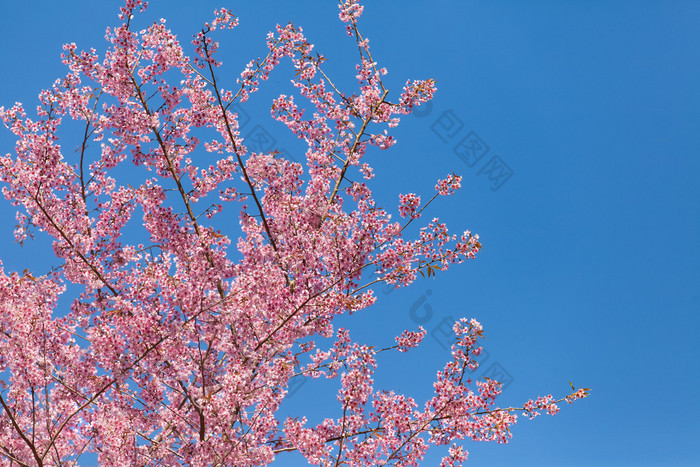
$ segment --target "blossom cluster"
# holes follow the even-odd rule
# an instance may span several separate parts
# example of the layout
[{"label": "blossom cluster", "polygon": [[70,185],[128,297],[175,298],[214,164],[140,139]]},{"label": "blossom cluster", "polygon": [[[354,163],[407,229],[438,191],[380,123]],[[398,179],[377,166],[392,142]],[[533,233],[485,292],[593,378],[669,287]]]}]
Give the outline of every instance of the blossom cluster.
[{"label": "blossom cluster", "polygon": [[406,194],[399,194],[399,213],[401,217],[405,217],[410,216],[411,219],[415,219],[419,217],[418,207],[420,206],[420,196],[413,193]]},{"label": "blossom cluster", "polygon": [[443,180],[439,180],[435,188],[439,195],[444,196],[450,195],[454,194],[457,190],[461,188],[462,177],[454,174],[452,174]]},{"label": "blossom cluster", "polygon": [[[106,29],[107,50],[103,55],[67,43],[61,55],[67,74],[40,93],[37,115],[30,115],[20,103],[0,110],[0,118],[17,139],[13,154],[0,155],[0,177],[4,197],[18,209],[15,237],[19,243],[49,238],[54,256],[45,271],[6,272],[0,265],[0,457],[5,465],[79,465],[85,452],[97,453],[100,465],[267,465],[296,450],[316,465],[418,465],[431,445],[450,446],[442,466],[458,466],[468,458],[462,439],[507,442],[518,410],[529,416],[558,410],[557,403],[587,397],[588,388],[578,389],[564,399],[538,398],[517,409],[493,406],[502,386],[495,380],[472,381],[467,373],[476,369],[483,329],[476,320],[457,320],[451,358],[437,374],[432,397],[421,404],[409,395],[375,389],[374,380],[382,352],[404,352],[420,345],[427,331],[405,331],[384,347],[356,342],[335,319],[370,307],[378,300],[373,288],[382,283],[401,287],[476,256],[481,249],[479,236],[467,230],[459,237],[437,218],[423,224],[415,238],[406,237],[406,227],[439,196],[455,194],[462,178],[454,174],[437,182],[435,195],[422,206],[419,194],[400,194],[398,211],[405,220],[397,222],[373,198],[368,152],[394,146],[392,131],[401,117],[434,96],[434,80],[408,81],[396,102],[382,80],[389,73],[372,57],[369,42],[357,29],[363,7],[355,0],[340,0],[340,17],[357,43],[359,54],[353,87],[343,90],[297,25],[278,26],[266,37],[267,56],[249,61],[229,90],[220,84],[220,46],[216,35],[239,24],[232,11],[221,8],[185,46],[161,19],[137,30],[146,1],[124,0],[118,26]],[[304,164],[283,157],[278,151],[249,151],[232,104],[243,104],[287,58],[294,69],[294,93],[274,99],[270,115],[306,144]],[[282,418],[280,409],[295,382],[323,377],[337,382],[337,411],[313,426],[306,417]],[[77,124],[82,128],[76,149],[64,135]]]},{"label": "blossom cluster", "polygon": [[400,352],[404,352],[410,349],[418,346],[426,335],[426,332],[421,325],[418,332],[413,332],[405,330],[401,335],[396,337],[395,339],[398,345],[398,349]]},{"label": "blossom cluster", "polygon": [[364,7],[360,4],[358,0],[341,0],[339,6],[340,10],[339,17],[342,22],[347,23],[352,23],[347,26],[348,35],[352,35],[352,26],[357,24],[357,21],[363,12]]}]

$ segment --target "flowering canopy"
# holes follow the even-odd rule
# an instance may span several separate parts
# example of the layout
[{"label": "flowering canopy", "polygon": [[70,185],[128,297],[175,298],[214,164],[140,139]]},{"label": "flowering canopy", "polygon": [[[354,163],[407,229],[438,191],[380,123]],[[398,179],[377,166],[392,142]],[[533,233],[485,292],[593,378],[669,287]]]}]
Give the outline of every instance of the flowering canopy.
[{"label": "flowering canopy", "polygon": [[[147,7],[143,0],[126,0],[120,15],[121,25],[106,30],[110,49],[102,56],[66,44],[62,60],[69,72],[40,94],[36,117],[29,117],[20,103],[0,110],[4,124],[18,137],[14,153],[0,157],[4,196],[19,209],[15,237],[20,244],[37,231],[50,235],[59,264],[47,273],[0,273],[0,456],[7,465],[77,465],[85,452],[98,452],[100,465],[265,465],[297,449],[312,463],[326,465],[417,465],[430,444],[445,445],[462,439],[507,441],[518,410],[532,417],[542,411],[557,412],[552,396],[529,401],[521,408],[493,408],[501,383],[464,379],[467,371],[475,368],[482,328],[476,320],[457,321],[451,359],[436,377],[433,397],[421,405],[406,395],[374,390],[372,377],[378,351],[406,351],[420,344],[426,330],[404,331],[391,347],[380,350],[352,341],[347,330],[334,328],[334,318],[374,304],[373,284],[410,285],[418,276],[474,257],[481,247],[476,234],[452,235],[437,218],[427,223],[414,240],[404,238],[404,231],[437,196],[453,194],[462,178],[452,174],[437,182],[435,195],[424,205],[416,194],[400,194],[399,211],[406,223],[392,222],[387,212],[375,204],[368,183],[348,180],[353,170],[369,181],[373,174],[364,157],[369,145],[387,149],[396,142],[388,133],[403,116],[434,96],[433,80],[408,81],[395,100],[381,81],[387,70],[379,68],[356,24],[364,9],[354,0],[340,1],[340,17],[359,49],[356,92],[343,93],[323,69],[324,60],[294,25],[279,26],[267,36],[267,56],[250,62],[229,90],[219,83],[215,30],[235,28],[238,18],[224,8],[193,39],[192,59],[162,20],[136,32],[131,20]],[[260,153],[247,150],[232,103],[244,103],[285,57],[297,71],[292,82],[305,104],[298,106],[294,96],[280,95],[272,104],[271,114],[308,145],[304,165],[285,159],[278,152]],[[337,415],[311,427],[304,418],[280,420],[276,414],[293,378],[340,378]],[[228,205],[239,205],[241,234],[231,254],[231,237],[210,224]],[[61,147],[60,130],[67,119],[82,125],[81,141],[75,154]],[[67,283],[83,288],[67,310],[56,309]],[[454,443],[441,465],[458,465],[468,457],[464,448]],[[130,184],[123,178],[128,161],[146,171],[131,168]],[[573,389],[567,401],[586,396],[586,389]],[[320,347],[328,338],[335,342],[326,351]],[[135,173],[147,175],[134,184]]]}]

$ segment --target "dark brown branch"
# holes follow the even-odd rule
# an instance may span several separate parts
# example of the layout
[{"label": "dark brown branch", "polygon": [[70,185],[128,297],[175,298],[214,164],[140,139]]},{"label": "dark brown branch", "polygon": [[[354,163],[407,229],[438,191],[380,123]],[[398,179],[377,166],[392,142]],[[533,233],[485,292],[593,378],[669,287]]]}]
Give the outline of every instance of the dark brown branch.
[{"label": "dark brown branch", "polygon": [[1,394],[0,395],[0,403],[7,414],[10,420],[13,427],[18,434],[31,450],[33,455],[36,462],[39,467],[43,467],[43,456],[39,456],[34,443],[24,434],[22,430],[19,426],[16,420]]}]

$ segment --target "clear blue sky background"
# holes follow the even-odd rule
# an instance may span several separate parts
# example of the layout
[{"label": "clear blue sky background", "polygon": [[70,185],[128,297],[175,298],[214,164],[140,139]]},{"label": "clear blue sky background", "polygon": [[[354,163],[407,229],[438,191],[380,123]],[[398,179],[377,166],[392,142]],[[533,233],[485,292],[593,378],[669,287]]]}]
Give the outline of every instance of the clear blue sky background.
[{"label": "clear blue sky background", "polygon": [[[429,396],[431,378],[448,357],[441,334],[444,318],[474,317],[485,325],[487,358],[478,374],[500,374],[509,382],[499,403],[518,406],[533,395],[566,395],[569,381],[594,389],[590,398],[562,408],[560,415],[519,422],[509,445],[466,442],[472,466],[681,466],[700,465],[700,399],[698,371],[700,192],[700,2],[625,1],[399,1],[370,2],[366,7],[360,29],[370,38],[375,58],[390,70],[389,83],[396,92],[407,78],[437,78],[439,92],[431,107],[403,121],[396,134],[399,142],[391,151],[370,154],[376,169],[375,188],[383,205],[395,204],[397,191],[431,192],[435,179],[453,171],[464,175],[464,189],[433,210],[457,232],[467,228],[479,233],[486,248],[478,259],[406,289],[389,293],[380,288],[378,304],[347,322],[354,335],[368,344],[382,345],[403,329],[421,322],[431,333],[419,351],[380,360],[377,388],[401,389],[423,400]],[[118,2],[78,0],[11,2],[0,0],[0,106],[20,101],[33,109],[38,91],[64,72],[59,57],[61,44],[75,41],[80,48],[104,49],[104,28],[115,23]],[[337,18],[335,1],[239,1],[195,2],[152,0],[148,19],[164,17],[184,42],[222,4],[241,17],[240,29],[221,38],[228,83],[249,59],[264,54],[264,35],[278,22],[299,24],[336,72],[351,76],[356,53]],[[250,117],[243,134],[260,125],[290,154],[300,154],[301,144],[268,117],[270,99],[282,90],[288,93],[287,76],[278,72],[246,109]],[[312,381],[300,386],[283,409],[291,415],[308,414],[312,421],[338,416],[333,383]],[[9,270],[44,264],[39,243],[19,250],[12,243],[13,210],[6,204],[0,208],[0,254]],[[0,152],[12,150],[11,133],[0,132]],[[474,151],[472,131],[489,150],[484,154]],[[302,465],[295,454],[280,460],[281,465]],[[495,163],[507,165],[511,177],[499,177]],[[437,451],[423,465],[438,465]]]}]

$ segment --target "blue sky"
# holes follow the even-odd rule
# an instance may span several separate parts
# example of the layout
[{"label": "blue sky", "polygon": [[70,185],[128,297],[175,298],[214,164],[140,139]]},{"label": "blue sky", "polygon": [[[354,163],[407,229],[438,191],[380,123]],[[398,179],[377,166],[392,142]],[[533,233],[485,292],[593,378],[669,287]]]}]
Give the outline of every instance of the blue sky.
[{"label": "blue sky", "polygon": [[[405,119],[397,130],[398,144],[388,151],[371,153],[377,198],[387,206],[395,204],[398,192],[430,193],[436,179],[454,171],[464,176],[463,189],[431,211],[458,232],[468,228],[480,234],[485,249],[478,259],[399,291],[378,290],[379,302],[346,322],[353,335],[369,344],[382,345],[403,329],[421,324],[431,333],[420,350],[380,360],[376,386],[404,390],[422,400],[429,397],[431,378],[448,357],[441,332],[448,317],[474,317],[485,325],[487,358],[479,373],[496,372],[509,381],[499,403],[515,406],[538,394],[565,395],[570,381],[594,389],[588,399],[564,407],[558,416],[519,422],[509,445],[466,442],[472,466],[619,466],[698,465],[700,398],[698,370],[700,193],[700,6],[697,2],[625,1],[554,2],[408,0],[368,2],[360,25],[378,62],[389,69],[388,82],[397,92],[406,79],[436,78],[438,91],[432,105]],[[64,72],[59,57],[63,42],[104,50],[104,28],[116,23],[117,1],[0,1],[0,106],[20,101],[32,109],[39,91]],[[338,20],[335,2],[227,1],[193,2],[152,0],[148,19],[163,17],[185,43],[218,6],[230,7],[241,20],[241,27],[220,40],[230,82],[247,61],[264,53],[264,34],[278,22],[299,24],[336,71],[352,78],[353,48]],[[270,98],[288,88],[286,75],[278,72],[245,109],[250,117],[243,132],[264,128],[290,155],[302,150],[300,144],[269,117]],[[290,415],[309,414],[312,420],[338,416],[333,382],[312,382],[301,385],[284,408]],[[0,206],[2,258],[9,270],[43,264],[41,241],[19,250],[12,243],[13,210],[6,202]],[[1,131],[0,152],[10,152],[13,143],[10,132]],[[304,465],[292,454],[281,465]],[[437,465],[437,452],[423,465]]]}]

